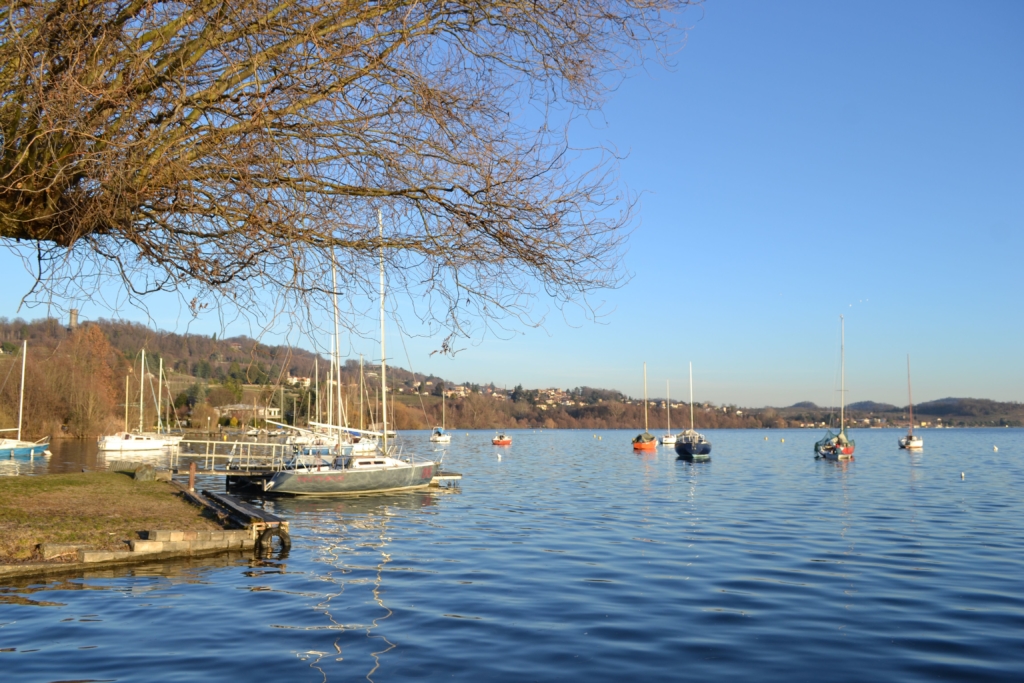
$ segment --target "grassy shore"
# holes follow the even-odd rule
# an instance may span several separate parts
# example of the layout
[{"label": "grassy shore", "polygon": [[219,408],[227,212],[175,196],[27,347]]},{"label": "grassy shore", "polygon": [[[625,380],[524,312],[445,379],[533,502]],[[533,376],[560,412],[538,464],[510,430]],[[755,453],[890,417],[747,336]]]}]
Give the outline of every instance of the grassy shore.
[{"label": "grassy shore", "polygon": [[165,529],[176,530],[217,530],[222,528],[216,521],[203,516],[201,510],[187,502],[166,482],[138,482],[123,474],[103,472],[12,477],[0,479],[0,563],[14,563],[36,560],[36,546],[41,543],[82,544],[100,550],[125,550],[128,539],[139,539],[139,531]]}]

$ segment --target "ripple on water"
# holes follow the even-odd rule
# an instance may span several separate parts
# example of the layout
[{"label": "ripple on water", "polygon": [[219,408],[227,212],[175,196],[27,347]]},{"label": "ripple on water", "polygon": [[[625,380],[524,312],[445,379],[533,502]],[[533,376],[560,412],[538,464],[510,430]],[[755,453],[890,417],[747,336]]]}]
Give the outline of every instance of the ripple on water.
[{"label": "ripple on water", "polygon": [[[630,678],[785,681],[815,678],[840,681],[1015,680],[1024,666],[1021,532],[1024,432],[999,429],[1000,452],[993,455],[986,430],[930,431],[925,454],[898,453],[895,431],[859,431],[857,460],[849,463],[816,462],[810,454],[815,433],[793,430],[764,441],[762,431],[714,432],[715,453],[710,463],[685,463],[668,450],[636,457],[625,432],[522,432],[498,461],[485,433],[459,434],[446,454],[446,466],[467,475],[460,493],[421,492],[354,499],[274,499],[266,505],[292,522],[293,549],[286,558],[267,562],[210,558],[16,586],[0,592],[0,663],[11,680],[236,680],[241,675],[288,680],[619,680]],[[97,457],[81,450],[56,453],[45,465],[53,471],[76,471]]]}]

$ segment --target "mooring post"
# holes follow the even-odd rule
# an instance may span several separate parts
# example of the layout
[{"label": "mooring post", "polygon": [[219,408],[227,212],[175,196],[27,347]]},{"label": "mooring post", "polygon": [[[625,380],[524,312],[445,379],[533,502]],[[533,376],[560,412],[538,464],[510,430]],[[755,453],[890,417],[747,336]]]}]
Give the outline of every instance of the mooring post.
[{"label": "mooring post", "polygon": [[193,460],[189,465],[189,489],[190,493],[195,491],[195,482],[197,467],[196,469],[196,464]]}]

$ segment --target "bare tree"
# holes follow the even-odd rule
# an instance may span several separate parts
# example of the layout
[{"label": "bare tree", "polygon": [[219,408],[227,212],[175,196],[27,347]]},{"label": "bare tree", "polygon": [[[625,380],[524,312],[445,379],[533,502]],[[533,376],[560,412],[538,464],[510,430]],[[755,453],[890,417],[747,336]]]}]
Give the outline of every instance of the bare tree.
[{"label": "bare tree", "polygon": [[[414,294],[419,316],[455,336],[467,334],[466,319],[529,318],[535,293],[586,306],[586,293],[620,284],[623,242],[634,204],[615,184],[613,154],[571,147],[566,126],[577,114],[597,109],[623,72],[662,52],[675,36],[674,18],[693,0],[451,0],[195,0],[183,3],[142,0],[9,0],[0,10],[0,133],[0,240],[30,261],[39,280],[30,300],[85,298],[96,284],[118,278],[133,297],[164,289],[182,293],[195,312],[213,302],[245,309],[272,296],[293,311],[325,304],[335,263],[342,291],[351,296],[373,291],[377,254],[384,249],[392,288]],[[376,210],[385,212],[385,235],[377,237]]]}]

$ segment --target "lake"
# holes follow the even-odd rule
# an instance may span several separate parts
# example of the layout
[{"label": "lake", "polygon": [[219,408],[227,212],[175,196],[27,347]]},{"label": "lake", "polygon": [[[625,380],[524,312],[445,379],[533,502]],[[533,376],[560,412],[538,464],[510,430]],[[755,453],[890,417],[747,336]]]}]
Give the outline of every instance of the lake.
[{"label": "lake", "polygon": [[[996,681],[1018,680],[1024,668],[1024,429],[921,430],[926,448],[918,454],[897,450],[898,430],[855,430],[856,460],[840,464],[812,458],[821,430],[708,431],[713,447],[711,463],[686,464],[665,447],[653,454],[634,455],[629,442],[635,431],[513,431],[512,447],[493,447],[490,432],[455,432],[444,467],[465,474],[460,490],[340,499],[269,499],[265,506],[291,521],[293,546],[288,556],[259,561],[240,556],[156,564],[22,583],[0,589],[0,669],[8,681],[362,680],[551,681],[681,680]],[[2,472],[76,471],[104,466],[93,444],[62,444],[42,463],[0,463]],[[429,455],[427,432],[405,434],[406,449]]]}]

